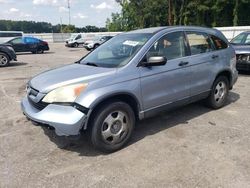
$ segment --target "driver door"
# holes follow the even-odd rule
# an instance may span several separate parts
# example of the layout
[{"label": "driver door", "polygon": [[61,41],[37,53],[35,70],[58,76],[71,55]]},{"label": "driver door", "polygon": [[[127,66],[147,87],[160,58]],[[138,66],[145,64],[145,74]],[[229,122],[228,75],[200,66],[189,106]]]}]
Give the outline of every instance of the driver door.
[{"label": "driver door", "polygon": [[146,116],[156,112],[158,110],[163,110],[170,105],[175,105],[177,101],[183,103],[187,102],[190,95],[190,77],[191,69],[189,65],[189,57],[187,57],[187,45],[184,33],[181,31],[167,34],[157,41],[154,44],[151,48],[147,53],[145,59],[146,61],[149,57],[156,56],[165,56],[167,59],[167,63],[163,66],[144,67],[140,67],[141,92],[145,113]]}]

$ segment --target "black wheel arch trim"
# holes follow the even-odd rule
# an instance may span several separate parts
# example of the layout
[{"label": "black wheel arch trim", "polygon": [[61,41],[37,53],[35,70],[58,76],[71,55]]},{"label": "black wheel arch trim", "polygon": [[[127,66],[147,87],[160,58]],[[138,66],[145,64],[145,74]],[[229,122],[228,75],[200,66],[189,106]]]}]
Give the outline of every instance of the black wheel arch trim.
[{"label": "black wheel arch trim", "polygon": [[[88,109],[87,120],[86,118],[85,124],[84,124],[82,129],[85,130],[88,128],[90,121],[92,115],[97,106],[100,105],[104,103],[109,101],[110,100],[114,100],[118,98],[120,96],[126,96],[131,98],[136,102],[136,109],[134,109],[135,106],[131,106],[131,108],[134,110],[132,111],[136,110],[135,116],[138,117],[141,110],[141,105],[139,101],[135,95],[131,93],[127,92],[116,92],[118,93],[114,93],[105,95],[99,99],[94,102]],[[124,102],[126,102],[125,100]]]}]

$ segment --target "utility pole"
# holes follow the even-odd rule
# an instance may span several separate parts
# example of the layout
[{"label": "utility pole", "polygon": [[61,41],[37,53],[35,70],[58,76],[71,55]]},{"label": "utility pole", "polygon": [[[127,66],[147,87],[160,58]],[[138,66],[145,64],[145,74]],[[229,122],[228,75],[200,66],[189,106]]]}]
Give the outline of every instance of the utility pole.
[{"label": "utility pole", "polygon": [[60,17],[60,32],[62,33],[63,30],[62,25],[62,17]]},{"label": "utility pole", "polygon": [[71,16],[70,7],[71,9],[70,4],[70,0],[68,0],[68,4],[69,18],[69,25],[71,25]]}]

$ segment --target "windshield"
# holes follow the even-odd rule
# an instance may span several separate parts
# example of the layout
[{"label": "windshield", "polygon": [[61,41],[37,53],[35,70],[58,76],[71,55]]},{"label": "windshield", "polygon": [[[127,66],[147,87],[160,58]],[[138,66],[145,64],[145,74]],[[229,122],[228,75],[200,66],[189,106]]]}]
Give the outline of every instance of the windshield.
[{"label": "windshield", "polygon": [[70,37],[70,39],[74,39],[78,34],[72,34]]},{"label": "windshield", "polygon": [[244,37],[245,39],[245,34],[243,33],[241,34],[240,34],[233,39],[232,38],[231,43],[238,44],[244,43],[243,42]]},{"label": "windshield", "polygon": [[123,66],[127,64],[140,49],[148,40],[152,35],[153,34],[143,33],[138,33],[134,34],[124,34],[118,35],[105,43],[92,52],[83,59],[80,63],[82,64],[93,65],[99,67],[115,68]]}]

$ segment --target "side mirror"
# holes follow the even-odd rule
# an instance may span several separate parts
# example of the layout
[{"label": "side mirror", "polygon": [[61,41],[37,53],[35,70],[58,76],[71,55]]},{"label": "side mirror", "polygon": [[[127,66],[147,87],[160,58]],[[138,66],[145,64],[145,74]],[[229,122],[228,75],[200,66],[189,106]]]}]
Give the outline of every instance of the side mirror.
[{"label": "side mirror", "polygon": [[152,57],[148,58],[148,59],[147,61],[142,63],[142,66],[148,67],[153,66],[162,66],[166,64],[167,62],[167,58],[163,56],[156,56]]}]

